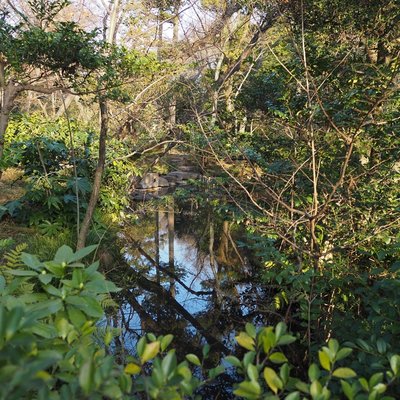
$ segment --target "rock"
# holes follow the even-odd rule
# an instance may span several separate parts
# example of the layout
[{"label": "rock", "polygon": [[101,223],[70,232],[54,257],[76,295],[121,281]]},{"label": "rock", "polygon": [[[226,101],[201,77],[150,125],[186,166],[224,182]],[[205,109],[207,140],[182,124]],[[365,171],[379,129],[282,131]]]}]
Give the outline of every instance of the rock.
[{"label": "rock", "polygon": [[156,173],[147,173],[145,174],[144,174],[142,179],[138,185],[138,188],[144,189],[148,189],[155,188],[159,186],[159,175]]},{"label": "rock", "polygon": [[202,176],[199,174],[194,172],[178,171],[174,171],[164,176],[169,181],[182,182],[180,181],[191,179],[198,179]]},{"label": "rock", "polygon": [[158,182],[158,186],[161,187],[168,187],[170,186],[170,182],[165,178],[163,177],[159,177]]}]

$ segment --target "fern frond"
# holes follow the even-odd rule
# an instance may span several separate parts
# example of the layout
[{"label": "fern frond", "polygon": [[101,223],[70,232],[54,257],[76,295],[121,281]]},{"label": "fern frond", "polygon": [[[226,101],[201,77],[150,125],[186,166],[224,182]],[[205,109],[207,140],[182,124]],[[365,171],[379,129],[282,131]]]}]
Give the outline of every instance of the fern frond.
[{"label": "fern frond", "polygon": [[103,309],[110,308],[118,308],[118,304],[113,300],[110,294],[103,294],[99,299],[101,306]]},{"label": "fern frond", "polygon": [[11,250],[5,254],[4,258],[6,262],[6,264],[0,268],[11,269],[13,269],[20,268],[23,264],[21,260],[21,255],[23,251],[27,248],[27,244],[25,243],[21,243],[16,246],[15,249]]}]

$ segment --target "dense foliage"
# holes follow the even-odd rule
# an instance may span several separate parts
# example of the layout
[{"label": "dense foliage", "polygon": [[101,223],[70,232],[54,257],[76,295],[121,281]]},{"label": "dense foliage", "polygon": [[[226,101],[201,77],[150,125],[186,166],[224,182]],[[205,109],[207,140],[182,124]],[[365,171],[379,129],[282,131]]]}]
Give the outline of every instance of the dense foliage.
[{"label": "dense foliage", "polygon": [[[204,1],[195,6],[184,1],[129,2],[124,0],[110,1],[100,21],[74,1],[56,0],[10,1],[0,7],[0,196],[0,252],[0,397],[6,399],[139,398],[172,399],[214,396],[222,385],[225,398],[266,399],[394,399],[399,397],[400,351],[400,299],[399,295],[400,251],[399,153],[400,145],[400,5],[398,0]],[[199,292],[207,293],[230,333],[226,336],[205,324],[208,314],[193,316],[176,302],[176,285],[185,274],[185,266],[173,265],[174,212],[189,209],[197,213],[189,223],[181,221],[183,235],[201,231],[194,242],[217,273]],[[175,194],[153,203],[132,205],[131,195],[146,172],[165,174],[181,167],[188,159],[202,179],[167,189]],[[244,316],[236,298],[238,321],[223,320],[223,290],[228,286],[238,298],[237,286],[250,282],[256,289],[260,305]],[[142,217],[146,210],[157,211],[156,235],[159,242],[159,203],[168,213],[169,266],[160,264],[160,243],[138,246],[139,239],[152,234],[153,226]],[[128,329],[121,310],[127,305],[141,317],[142,338],[133,343],[123,343],[120,328]],[[175,325],[198,345],[208,345],[179,361],[179,351],[169,350]],[[185,322],[166,311],[162,315],[153,307],[156,302],[176,304]],[[85,262],[95,249],[102,264]],[[52,260],[43,262],[38,259],[53,253],[63,243]],[[171,326],[171,331],[160,332],[162,320]],[[134,251],[141,267],[133,268]],[[85,241],[100,245],[84,247]],[[4,179],[7,172],[16,178]],[[227,358],[218,361],[221,351]],[[219,279],[223,271],[229,279]]]},{"label": "dense foliage", "polygon": [[124,366],[112,355],[116,351],[118,331],[106,324],[103,308],[114,306],[109,294],[119,290],[98,271],[98,261],[86,266],[80,261],[91,254],[97,246],[91,246],[75,252],[66,245],[57,250],[53,260],[42,262],[35,256],[16,249],[6,256],[7,263],[1,267],[0,284],[0,377],[1,385],[0,394],[2,399],[19,399],[142,398],[140,393],[145,392],[148,399],[181,399],[194,396],[223,373],[240,377],[232,390],[235,395],[247,399],[278,399],[284,395],[287,400],[304,398],[325,400],[345,397],[349,399],[395,399],[387,394],[400,376],[400,355],[390,355],[388,370],[379,371],[367,379],[357,375],[353,369],[343,365],[342,360],[351,354],[352,348],[343,347],[333,338],[318,353],[319,364],[312,363],[308,370],[308,381],[304,382],[294,377],[289,363],[281,348],[297,340],[294,336],[286,332],[286,325],[280,322],[276,327],[256,328],[251,324],[246,324],[246,331],[238,333],[236,341],[246,352],[241,359],[228,355],[219,366],[210,369],[205,364],[210,351],[209,344],[202,349],[202,361],[196,354],[188,354],[185,361],[178,363],[174,350],[166,350],[173,339],[172,335],[157,337],[150,333],[137,341],[135,357],[129,356]]}]

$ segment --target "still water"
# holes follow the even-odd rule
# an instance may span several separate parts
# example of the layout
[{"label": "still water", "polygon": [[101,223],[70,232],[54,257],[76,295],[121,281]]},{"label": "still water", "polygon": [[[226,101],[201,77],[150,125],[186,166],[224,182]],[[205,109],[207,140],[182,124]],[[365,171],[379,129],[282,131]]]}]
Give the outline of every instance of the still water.
[{"label": "still water", "polygon": [[209,208],[192,210],[179,207],[171,201],[167,204],[140,214],[136,222],[124,228],[122,235],[124,243],[124,254],[130,269],[130,280],[120,297],[120,312],[118,324],[122,327],[123,335],[121,339],[127,352],[133,352],[137,338],[147,332],[152,332],[157,335],[171,333],[175,336],[174,343],[178,353],[199,352],[204,343],[209,343],[213,348],[216,355],[234,351],[233,339],[237,331],[249,321],[259,324],[267,324],[271,309],[268,290],[254,275],[243,233],[228,218],[217,215]]}]

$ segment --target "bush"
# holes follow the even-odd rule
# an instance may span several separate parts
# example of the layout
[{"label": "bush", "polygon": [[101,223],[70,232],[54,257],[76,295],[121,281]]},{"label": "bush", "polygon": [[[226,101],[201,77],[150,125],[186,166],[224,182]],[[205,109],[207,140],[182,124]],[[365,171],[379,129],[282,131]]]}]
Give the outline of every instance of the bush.
[{"label": "bush", "polygon": [[136,345],[137,354],[121,366],[113,355],[115,329],[104,328],[104,307],[112,305],[110,294],[119,290],[98,271],[98,261],[87,266],[80,261],[97,248],[93,245],[75,252],[67,246],[61,246],[51,261],[41,262],[36,256],[17,250],[6,256],[7,264],[0,267],[0,399],[141,399],[169,399],[201,398],[200,391],[222,373],[240,376],[240,381],[231,389],[234,397],[248,399],[285,400],[308,399],[318,400],[339,399],[359,400],[396,399],[385,394],[397,383],[400,373],[400,356],[393,354],[389,356],[390,368],[378,372],[368,379],[357,375],[355,371],[342,363],[351,354],[352,348],[342,346],[333,338],[318,353],[318,362],[308,367],[306,383],[293,375],[294,369],[281,349],[297,340],[288,331],[283,322],[274,327],[257,328],[249,323],[236,337],[237,343],[247,352],[240,358],[230,355],[214,368],[207,367],[205,361],[210,353],[208,344],[203,349],[203,359],[189,353],[185,360],[179,363],[173,349],[167,350],[173,338],[169,335],[156,337],[152,333],[141,338]]}]

